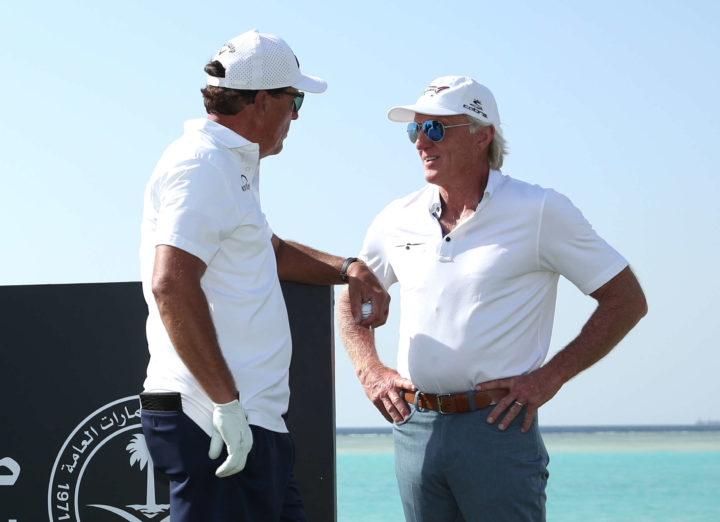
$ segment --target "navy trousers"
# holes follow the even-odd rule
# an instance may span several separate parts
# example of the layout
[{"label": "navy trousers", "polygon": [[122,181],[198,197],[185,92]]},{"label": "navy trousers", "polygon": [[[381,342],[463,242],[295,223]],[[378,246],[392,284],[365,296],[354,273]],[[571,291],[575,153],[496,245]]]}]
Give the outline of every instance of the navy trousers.
[{"label": "navy trousers", "polygon": [[142,425],[148,448],[156,469],[166,474],[170,481],[170,513],[172,522],[307,522],[296,481],[293,474],[294,446],[289,434],[273,432],[256,426],[251,426],[254,441],[245,467],[240,473],[224,478],[215,477],[215,470],[228,457],[225,449],[218,459],[212,460],[208,457],[210,438],[199,426],[182,412],[143,410],[141,416]]}]

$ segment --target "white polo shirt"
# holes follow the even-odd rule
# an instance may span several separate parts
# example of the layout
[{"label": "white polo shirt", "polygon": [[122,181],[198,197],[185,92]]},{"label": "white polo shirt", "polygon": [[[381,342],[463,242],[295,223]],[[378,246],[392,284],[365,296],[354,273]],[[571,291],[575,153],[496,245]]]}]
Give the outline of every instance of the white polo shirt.
[{"label": "white polo shirt", "polygon": [[271,241],[272,232],[261,209],[259,194],[259,147],[224,126],[206,119],[186,121],[184,135],[169,146],[159,161],[146,188],[140,252],[143,290],[149,309],[147,330],[150,358],[145,385],[145,391],[174,391],[182,393],[184,412],[210,435],[212,427],[212,402],[178,356],[162,323],[151,288],[156,245],[169,245],[179,248],[201,259],[208,266],[200,284],[206,296],[222,353],[233,375],[250,423],[277,432],[287,432],[282,416],[287,410],[289,396],[288,373],[291,356],[291,338],[286,308],[277,274],[276,261]]},{"label": "white polo shirt", "polygon": [[378,215],[369,228],[360,255],[387,288],[396,282],[400,283],[401,307],[398,371],[426,393],[447,393],[471,390],[479,382],[527,373],[541,366],[548,352],[554,315],[558,277],[562,274],[586,294],[592,293],[627,266],[625,259],[596,234],[577,208],[564,196],[554,191],[513,179],[491,169],[485,194],[474,214],[461,222],[444,238],[437,217],[441,210],[438,186],[430,185],[390,204]]}]

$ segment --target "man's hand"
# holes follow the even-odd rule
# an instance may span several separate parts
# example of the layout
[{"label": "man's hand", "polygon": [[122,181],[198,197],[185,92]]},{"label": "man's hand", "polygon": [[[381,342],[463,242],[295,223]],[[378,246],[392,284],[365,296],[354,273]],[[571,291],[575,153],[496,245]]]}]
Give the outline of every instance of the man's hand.
[{"label": "man's hand", "polygon": [[[377,278],[367,266],[361,261],[356,261],[349,266],[347,273],[350,304],[352,315],[356,324],[367,327],[380,327],[387,321],[389,310],[390,297]],[[362,303],[372,302],[372,313],[364,319],[361,312]]]},{"label": "man's hand", "polygon": [[487,418],[487,422],[492,424],[505,412],[504,416],[497,427],[501,430],[505,430],[516,417],[525,409],[521,430],[524,434],[530,429],[538,409],[552,398],[559,390],[562,384],[550,379],[543,367],[529,374],[490,381],[476,385],[475,390],[480,391],[485,391],[493,389],[508,389],[508,394],[497,403]]},{"label": "man's hand", "polygon": [[368,397],[388,422],[400,422],[410,415],[410,410],[402,395],[406,390],[414,393],[417,389],[410,380],[404,378],[394,370],[381,364],[377,364],[358,373],[361,382]]},{"label": "man's hand", "polygon": [[[350,292],[350,304],[355,324],[367,327],[378,327],[384,325],[388,317],[390,297],[372,271],[360,260],[350,263],[345,272],[346,279],[341,277],[341,268],[347,260],[325,253],[295,242],[283,240],[273,234],[271,241],[275,250],[279,279],[283,281],[292,281],[309,284],[323,285],[347,282]],[[372,312],[367,318],[362,318],[361,305],[368,302],[372,302]]]},{"label": "man's hand", "polygon": [[[359,316],[360,303],[356,302],[357,308],[351,312],[351,300],[348,288],[343,288],[340,294],[337,305],[337,315],[341,337],[352,360],[354,368],[367,396],[388,422],[400,422],[409,416],[410,410],[402,395],[404,391],[415,392],[417,389],[409,379],[404,378],[396,371],[382,364],[378,357],[374,342],[374,329],[364,327],[363,322],[358,320]],[[363,263],[354,263],[350,266],[361,265],[367,269]],[[373,302],[374,313],[378,311]],[[387,310],[383,315],[387,318]]]},{"label": "man's hand", "polygon": [[216,471],[216,476],[222,478],[240,472],[244,467],[253,443],[252,433],[240,401],[237,399],[225,404],[214,404],[213,419],[213,430],[208,457],[215,459],[219,457],[224,443],[227,447],[228,457]]}]

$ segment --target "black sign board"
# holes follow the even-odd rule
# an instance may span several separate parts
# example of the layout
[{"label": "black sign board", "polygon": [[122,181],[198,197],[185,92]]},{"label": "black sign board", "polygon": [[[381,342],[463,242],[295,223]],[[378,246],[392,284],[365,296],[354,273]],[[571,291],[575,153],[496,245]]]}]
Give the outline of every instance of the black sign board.
[{"label": "black sign board", "polygon": [[[3,399],[0,426],[0,522],[61,521],[168,521],[168,483],[161,474],[155,474],[141,431],[137,393],[141,390],[148,358],[145,334],[146,308],[139,283],[115,283],[0,287],[0,393]],[[335,477],[332,289],[325,287],[283,283],[294,345],[290,380],[292,397],[287,422],[296,445],[296,473],[310,521],[335,521]]]}]

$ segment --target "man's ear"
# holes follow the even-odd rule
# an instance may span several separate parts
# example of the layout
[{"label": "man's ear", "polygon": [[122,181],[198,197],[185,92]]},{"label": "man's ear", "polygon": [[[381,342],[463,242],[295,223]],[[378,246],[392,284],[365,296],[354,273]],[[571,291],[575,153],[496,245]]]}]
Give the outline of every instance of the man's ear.
[{"label": "man's ear", "polygon": [[266,90],[261,90],[256,93],[254,104],[258,114],[263,114],[267,109],[267,104],[269,95]]},{"label": "man's ear", "polygon": [[487,127],[484,127],[481,131],[476,133],[477,139],[477,143],[480,150],[487,148],[492,141],[494,137],[495,131],[494,127],[491,125]]}]

